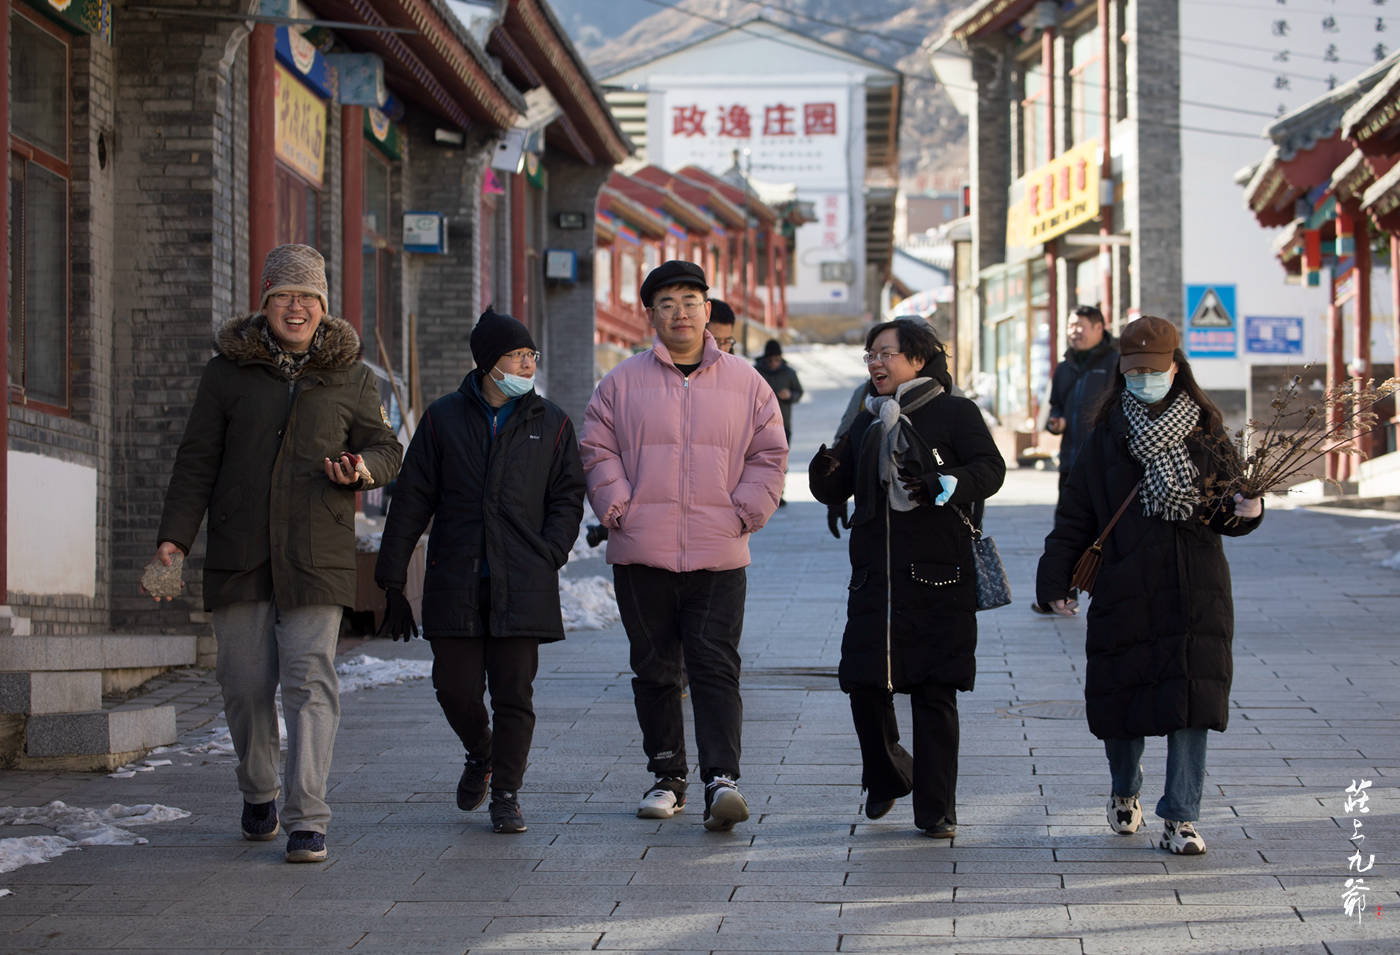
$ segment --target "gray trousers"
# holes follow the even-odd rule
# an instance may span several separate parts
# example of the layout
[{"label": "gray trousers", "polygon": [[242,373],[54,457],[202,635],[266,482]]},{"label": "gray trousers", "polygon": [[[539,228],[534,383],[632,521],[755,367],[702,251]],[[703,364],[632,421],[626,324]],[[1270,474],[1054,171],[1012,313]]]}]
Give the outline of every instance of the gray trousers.
[{"label": "gray trousers", "polygon": [[221,687],[228,726],[239,761],[236,780],[246,802],[267,802],[278,798],[279,736],[275,696],[280,681],[287,734],[286,797],[280,817],[284,831],[308,830],[324,833],[331,815],[325,796],[339,716],[338,680],[333,666],[343,607],[318,604],[280,612],[274,602],[242,602],[213,611],[217,647],[216,676]]}]

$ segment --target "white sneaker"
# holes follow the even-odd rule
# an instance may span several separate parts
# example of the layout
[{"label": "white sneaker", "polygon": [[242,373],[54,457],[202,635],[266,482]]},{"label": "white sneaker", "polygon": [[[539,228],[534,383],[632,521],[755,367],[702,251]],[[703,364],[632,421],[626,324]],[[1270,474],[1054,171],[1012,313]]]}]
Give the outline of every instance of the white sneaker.
[{"label": "white sneaker", "polygon": [[706,784],[704,822],[705,829],[712,831],[730,831],[735,823],[745,821],[750,817],[747,802],[739,791],[734,780],[726,775],[718,775]]},{"label": "white sneaker", "polygon": [[1130,797],[1122,797],[1111,795],[1107,808],[1107,819],[1112,830],[1119,834],[1132,834],[1138,831],[1142,822],[1142,813],[1138,794]]},{"label": "white sneaker", "polygon": [[658,777],[653,787],[644,794],[636,813],[637,817],[664,819],[670,818],[683,809],[686,803],[686,779]]},{"label": "white sneaker", "polygon": [[1179,821],[1165,820],[1163,833],[1158,847],[1179,855],[1194,855],[1203,854],[1207,851],[1204,841],[1195,830],[1195,823],[1191,821]]}]

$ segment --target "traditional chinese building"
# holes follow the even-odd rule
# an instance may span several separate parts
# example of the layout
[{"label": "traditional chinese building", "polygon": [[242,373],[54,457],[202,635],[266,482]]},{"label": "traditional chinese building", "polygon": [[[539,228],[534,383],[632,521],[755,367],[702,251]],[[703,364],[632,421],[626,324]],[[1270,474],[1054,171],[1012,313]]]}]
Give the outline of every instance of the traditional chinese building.
[{"label": "traditional chinese building", "polygon": [[[1358,382],[1395,375],[1395,348],[1400,339],[1400,54],[1396,54],[1269,125],[1268,134],[1273,143],[1266,155],[1241,176],[1247,206],[1261,227],[1279,230],[1270,244],[1288,283],[1325,290],[1327,309],[1313,324],[1327,343],[1325,385],[1332,390],[1351,377]],[[1388,472],[1387,494],[1400,492],[1400,468],[1390,462],[1369,462],[1351,454],[1331,454],[1325,471],[1327,478],[1364,484],[1369,472]],[[1389,426],[1357,438],[1365,460],[1396,451],[1399,423],[1393,397],[1377,407]]]},{"label": "traditional chinese building", "polygon": [[630,146],[576,53],[542,0],[459,5],[468,26],[441,0],[265,0],[260,4],[174,2],[116,9],[108,0],[10,0],[0,21],[0,125],[7,129],[5,215],[9,223],[0,260],[10,266],[3,359],[9,373],[8,401],[0,405],[0,520],[6,544],[0,551],[0,708],[0,759],[59,757],[83,726],[78,752],[99,758],[137,749],[174,730],[169,711],[117,717],[99,711],[98,693],[162,666],[195,662],[196,635],[209,631],[200,593],[202,540],[186,563],[187,596],[159,606],[138,593],[137,580],[151,553],[169,471],[216,327],[255,307],[263,254],[282,241],[313,244],[326,255],[331,310],[360,330],[367,360],[381,374],[383,401],[395,423],[457,384],[471,364],[467,335],[482,305],[492,303],[526,321],[545,355],[540,387],[580,416],[593,385],[593,295],[586,271],[568,267],[592,256],[595,197]]},{"label": "traditional chinese building", "polygon": [[1254,381],[1273,381],[1281,367],[1323,357],[1322,337],[1303,335],[1307,319],[1326,310],[1320,294],[1278,284],[1268,255],[1248,243],[1255,226],[1232,197],[1234,171],[1258,157],[1253,132],[1277,114],[1280,103],[1302,103],[1328,79],[1296,65],[1302,54],[1317,60],[1365,57],[1372,41],[1361,30],[1318,46],[1314,24],[1292,9],[1133,0],[1076,0],[1059,4],[1026,0],[980,0],[957,13],[932,53],[933,67],[970,122],[972,243],[976,278],[977,370],[982,388],[991,390],[1006,453],[1049,450],[1055,441],[1037,427],[1051,370],[1064,351],[1064,318],[1077,304],[1097,304],[1116,328],[1139,314],[1157,314],[1178,323],[1196,375],[1236,426],[1249,417]]},{"label": "traditional chinese building", "polygon": [[[770,315],[778,300],[785,299],[790,323],[809,330],[837,332],[879,314],[879,296],[890,269],[902,80],[898,71],[805,36],[756,16],[685,46],[607,76],[608,98],[649,164],[700,178],[699,172],[735,187],[748,179],[796,186],[796,199],[810,204],[814,220],[795,227],[783,259],[775,258],[776,244],[752,256],[754,275],[747,315]],[[747,199],[730,198],[754,220],[749,226],[761,230],[768,221]]]}]

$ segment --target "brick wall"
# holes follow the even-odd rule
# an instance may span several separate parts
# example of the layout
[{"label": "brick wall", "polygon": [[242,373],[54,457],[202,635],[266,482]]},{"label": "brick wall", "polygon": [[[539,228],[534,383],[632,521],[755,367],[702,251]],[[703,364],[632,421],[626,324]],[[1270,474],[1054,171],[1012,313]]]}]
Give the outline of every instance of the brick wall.
[{"label": "brick wall", "polygon": [[[541,371],[547,396],[569,414],[577,429],[581,429],[583,414],[596,382],[594,351],[594,287],[592,277],[596,197],[612,168],[588,165],[550,152],[544,162],[548,185],[544,248],[573,250],[578,256],[579,280],[575,283],[548,282],[545,287],[545,323],[543,341],[537,342],[545,357]],[[559,230],[557,213],[563,211],[584,213],[586,227],[576,230]]]},{"label": "brick wall", "polygon": [[491,153],[490,144],[471,137],[467,149],[446,148],[433,142],[433,122],[410,118],[405,125],[406,136],[403,190],[405,209],[442,212],[449,218],[449,254],[443,255],[404,253],[402,299],[405,310],[415,313],[423,397],[428,403],[456,388],[472,365],[468,337],[475,322],[479,267],[477,198],[484,169]]}]

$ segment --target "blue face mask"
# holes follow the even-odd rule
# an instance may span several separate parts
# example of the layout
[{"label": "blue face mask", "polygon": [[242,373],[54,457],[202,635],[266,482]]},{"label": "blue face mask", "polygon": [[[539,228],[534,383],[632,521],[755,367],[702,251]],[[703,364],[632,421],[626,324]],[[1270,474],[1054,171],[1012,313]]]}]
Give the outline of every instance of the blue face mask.
[{"label": "blue face mask", "polygon": [[496,369],[505,377],[501,379],[492,378],[497,387],[509,398],[514,399],[530,392],[534,387],[533,377],[523,377]]},{"label": "blue face mask", "polygon": [[1162,400],[1169,392],[1173,381],[1171,373],[1167,372],[1150,372],[1138,374],[1125,374],[1126,390],[1144,404],[1152,405]]}]

